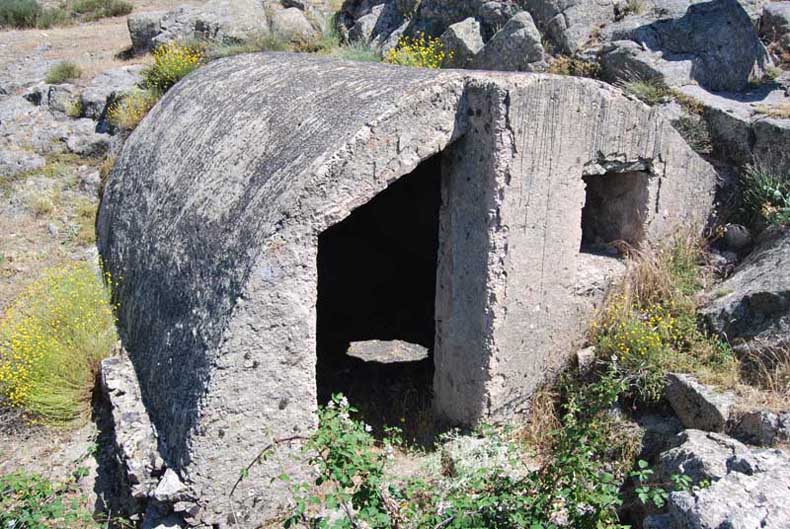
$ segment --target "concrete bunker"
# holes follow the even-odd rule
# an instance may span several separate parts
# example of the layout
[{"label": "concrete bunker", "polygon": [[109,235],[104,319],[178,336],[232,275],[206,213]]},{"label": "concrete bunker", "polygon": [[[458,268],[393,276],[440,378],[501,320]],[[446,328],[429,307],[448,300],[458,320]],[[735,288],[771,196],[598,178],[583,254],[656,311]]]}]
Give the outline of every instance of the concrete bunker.
[{"label": "concrete bunker", "polygon": [[[447,421],[465,425],[506,419],[527,412],[530,395],[582,345],[585,327],[606,285],[585,286],[586,263],[599,257],[581,252],[585,224],[588,238],[653,243],[671,235],[678,225],[704,224],[711,206],[716,174],[655,111],[593,80],[533,74],[426,70],[277,53],[244,55],[210,63],[173,87],[126,141],[105,189],[98,220],[99,249],[108,272],[123,280],[114,285],[120,334],[139,381],[143,404],[157,432],[161,457],[191,491],[173,508],[192,525],[255,527],[271,517],[289,497],[288,486],[274,479],[284,471],[297,476],[303,467],[298,440],[314,431],[319,393],[335,389],[322,383],[323,363],[342,361],[347,342],[395,338],[432,349],[432,411]],[[415,285],[398,278],[385,298],[395,301],[381,319],[389,324],[376,329],[374,311],[355,311],[351,299],[366,303],[364,285],[381,278],[370,265],[354,275],[346,266],[375,257],[375,216],[396,224],[397,267],[414,266]],[[624,203],[639,207],[611,208],[610,199],[595,205],[597,177],[641,182],[637,187],[624,186]],[[294,439],[238,482],[238,475],[271,439]],[[364,316],[365,335],[357,322],[335,324],[334,313]],[[615,233],[607,233],[599,218],[622,214]],[[402,249],[409,225],[430,226],[407,238],[415,248]],[[430,205],[425,219],[414,213],[423,199]],[[411,250],[420,253],[420,263],[406,258]],[[395,326],[399,308],[407,315]],[[416,197],[401,190],[419,187]],[[333,269],[341,281],[332,286]]]},{"label": "concrete bunker", "polygon": [[361,417],[379,433],[387,426],[401,425],[407,432],[413,431],[414,412],[430,412],[433,376],[433,355],[435,332],[435,307],[440,208],[441,204],[441,153],[423,161],[411,172],[393,183],[365,204],[352,211],[348,217],[322,232],[318,238],[317,336],[316,341],[317,362],[316,367],[318,404],[326,404],[333,393],[344,393],[360,411]]}]

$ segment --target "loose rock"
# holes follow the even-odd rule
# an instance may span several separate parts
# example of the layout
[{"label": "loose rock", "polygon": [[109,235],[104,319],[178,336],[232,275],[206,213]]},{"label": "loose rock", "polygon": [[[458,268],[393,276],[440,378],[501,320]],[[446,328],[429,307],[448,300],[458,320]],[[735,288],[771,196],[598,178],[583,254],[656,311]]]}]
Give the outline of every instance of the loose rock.
[{"label": "loose rock", "polygon": [[717,432],[723,431],[729,416],[730,410],[735,397],[729,393],[721,394],[700,383],[692,375],[678,374],[671,373],[667,377],[666,398],[686,428]]}]

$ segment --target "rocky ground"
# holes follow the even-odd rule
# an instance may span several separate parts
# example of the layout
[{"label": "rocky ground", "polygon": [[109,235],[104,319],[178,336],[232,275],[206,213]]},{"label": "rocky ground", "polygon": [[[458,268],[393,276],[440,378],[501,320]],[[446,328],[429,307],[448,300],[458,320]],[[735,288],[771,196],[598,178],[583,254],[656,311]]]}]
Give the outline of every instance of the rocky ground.
[{"label": "rocky ground", "polygon": [[[348,39],[383,52],[393,48],[401,36],[424,33],[438,37],[453,54],[448,67],[594,74],[659,107],[721,172],[726,193],[733,174],[754,163],[786,179],[790,169],[790,2],[710,2],[689,7],[689,2],[647,0],[643,2],[473,1],[347,0],[339,13],[340,32]],[[176,38],[251,38],[259,31],[314,37],[321,29],[315,15],[319,3],[288,1],[265,13],[244,0],[229,6],[216,1],[136,0],[130,35],[125,17],[47,30],[0,30],[0,319],[11,300],[46,268],[66,260],[96,260],[93,226],[104,164],[120,146],[123,138],[106,121],[107,106],[140,81],[140,65],[151,60],[144,52],[157,43]],[[672,494],[666,513],[648,513],[644,528],[724,527],[781,529],[789,526],[790,460],[783,450],[790,441],[790,416],[785,393],[768,400],[763,393],[725,394],[682,374],[671,378],[666,398],[672,411],[657,426],[645,417],[641,428],[660,441],[651,446],[651,456],[668,476],[681,467],[697,481],[710,482],[707,488]],[[790,323],[790,233],[787,228],[770,230],[758,236],[729,225],[713,248],[712,261],[724,280],[706,294],[710,302],[701,314],[709,327],[729,339],[743,356],[759,358],[788,347]],[[110,411],[97,396],[94,420],[71,432],[27,426],[10,412],[0,415],[0,475],[22,467],[60,480],[82,465],[89,470],[81,483],[92,504],[104,509],[112,489],[105,466],[110,456]],[[49,85],[43,81],[52,66],[63,59],[80,64],[83,76],[67,84]],[[124,420],[116,421],[116,439],[124,436]],[[730,212],[726,202],[719,220],[726,221]],[[658,86],[658,95],[644,93]]]},{"label": "rocky ground", "polygon": [[[100,181],[100,167],[111,141],[110,135],[96,133],[97,119],[103,112],[110,94],[129,85],[129,77],[124,73],[149,60],[146,56],[128,55],[131,43],[125,17],[100,20],[92,23],[46,29],[0,30],[0,319],[8,303],[47,268],[71,260],[96,261],[94,226]],[[0,411],[0,476],[21,468],[63,481],[80,467],[88,469],[80,483],[90,505],[103,509],[107,488],[99,462],[108,443],[103,440],[99,417],[72,432],[25,425],[15,413]],[[74,119],[65,115],[64,98],[57,103],[43,83],[50,67],[62,60],[74,61],[82,68],[82,76],[70,84],[54,88],[68,95],[82,93],[89,113],[92,103],[94,109],[90,117]],[[140,0],[134,2],[136,12],[173,8],[174,0]],[[140,78],[134,75],[132,84]]]}]

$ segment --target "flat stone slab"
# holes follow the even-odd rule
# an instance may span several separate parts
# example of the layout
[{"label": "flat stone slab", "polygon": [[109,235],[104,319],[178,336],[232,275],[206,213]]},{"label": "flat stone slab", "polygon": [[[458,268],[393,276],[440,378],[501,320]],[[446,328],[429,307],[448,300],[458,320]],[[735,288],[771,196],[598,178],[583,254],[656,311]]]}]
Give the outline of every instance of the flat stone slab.
[{"label": "flat stone slab", "polygon": [[423,346],[399,340],[392,340],[388,341],[380,340],[363,341],[351,342],[347,354],[351,356],[367,362],[392,363],[421,361],[429,358],[429,349]]}]

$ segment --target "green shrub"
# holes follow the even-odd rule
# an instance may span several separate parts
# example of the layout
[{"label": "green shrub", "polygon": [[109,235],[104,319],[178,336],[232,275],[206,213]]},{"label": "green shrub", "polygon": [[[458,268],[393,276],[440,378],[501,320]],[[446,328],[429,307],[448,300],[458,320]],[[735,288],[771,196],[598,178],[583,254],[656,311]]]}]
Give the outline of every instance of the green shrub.
[{"label": "green shrub", "polygon": [[64,424],[88,415],[99,362],[110,354],[117,340],[112,307],[101,279],[87,262],[62,266],[46,271],[42,277],[27,288],[10,306],[0,324],[0,397],[12,406],[23,409],[35,417],[51,424]]},{"label": "green shrub", "polygon": [[64,106],[65,114],[70,117],[75,119],[81,117],[84,111],[82,101],[79,97],[73,99],[66,102]]},{"label": "green shrub", "polygon": [[112,105],[108,112],[108,118],[111,124],[122,129],[129,130],[133,130],[142,120],[157,102],[159,98],[158,93],[151,90],[136,90],[126,94]]},{"label": "green shrub", "polygon": [[42,9],[37,0],[3,0],[0,4],[0,27],[10,27],[21,28],[34,27],[38,19],[42,12]]},{"label": "green shrub", "polygon": [[790,178],[782,178],[758,167],[754,166],[747,169],[741,176],[741,182],[743,202],[743,213],[749,224],[786,225],[790,224]]},{"label": "green shrub", "polygon": [[436,69],[440,68],[445,61],[452,58],[451,54],[446,53],[443,44],[439,39],[421,34],[419,34],[415,37],[402,37],[396,47],[388,52],[384,58],[385,62],[405,66],[429,68]]},{"label": "green shrub", "polygon": [[8,27],[21,28],[29,28],[33,27],[44,28],[48,28],[57,24],[63,24],[69,20],[69,15],[64,9],[59,7],[51,8],[42,8],[36,0],[2,0],[0,3],[0,28]]},{"label": "green shrub", "polygon": [[71,21],[71,16],[67,11],[59,7],[55,7],[53,8],[44,8],[36,21],[36,27],[46,29],[53,26],[66,24]]},{"label": "green shrub", "polygon": [[50,84],[59,84],[64,83],[67,81],[79,78],[82,74],[81,68],[75,63],[68,61],[61,61],[51,68],[47,74],[45,81]]},{"label": "green shrub", "polygon": [[340,59],[345,60],[364,62],[382,62],[382,57],[368,45],[360,42],[352,42],[352,43],[340,46],[329,51],[329,54]]},{"label": "green shrub", "polygon": [[188,43],[182,43],[174,41],[158,47],[154,52],[154,63],[143,71],[143,75],[147,88],[161,93],[165,92],[184,77],[199,67],[203,63],[205,52],[201,47]]},{"label": "green shrub", "polygon": [[80,505],[77,489],[73,482],[55,483],[39,475],[21,472],[0,476],[0,527],[19,529],[49,529],[57,527],[67,527],[72,529],[92,527],[98,527],[87,510]]},{"label": "green shrub", "polygon": [[95,20],[108,17],[125,16],[132,12],[133,6],[131,3],[124,0],[77,0],[72,6],[72,11],[77,14],[88,20]]}]

